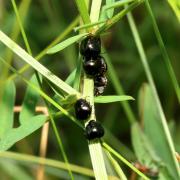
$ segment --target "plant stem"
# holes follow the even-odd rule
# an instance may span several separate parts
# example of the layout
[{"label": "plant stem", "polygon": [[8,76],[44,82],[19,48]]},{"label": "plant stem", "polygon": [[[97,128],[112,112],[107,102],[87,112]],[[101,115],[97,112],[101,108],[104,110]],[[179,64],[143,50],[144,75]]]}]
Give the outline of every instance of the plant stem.
[{"label": "plant stem", "polygon": [[167,69],[173,86],[179,102],[180,104],[180,91],[177,79],[176,80],[176,76],[175,73],[171,64],[171,62],[166,49],[162,38],[157,24],[151,8],[150,4],[148,0],[145,0],[145,5],[147,9],[151,19],[153,26],[156,37],[161,51],[162,56],[163,56],[165,63]]},{"label": "plant stem", "polygon": [[[101,144],[99,139],[96,140],[90,141],[89,140],[88,146],[89,144],[89,148],[91,160],[95,176],[96,179],[99,180],[106,180],[108,179],[108,175],[107,174],[104,160],[103,155]],[[92,108],[92,112],[90,117],[88,121],[86,121],[85,126],[86,126],[89,120],[96,120],[94,104],[94,82],[92,78],[89,78],[84,75],[83,82],[83,90],[82,94],[85,99],[89,102]],[[93,0],[92,2],[90,18],[91,18],[91,22],[97,22],[99,18],[100,9],[101,5],[101,0]]]}]

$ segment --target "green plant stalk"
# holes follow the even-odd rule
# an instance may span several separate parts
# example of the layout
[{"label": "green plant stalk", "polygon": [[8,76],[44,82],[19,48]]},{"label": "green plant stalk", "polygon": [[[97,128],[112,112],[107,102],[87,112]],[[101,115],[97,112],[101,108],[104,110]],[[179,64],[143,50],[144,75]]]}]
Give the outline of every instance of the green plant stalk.
[{"label": "green plant stalk", "polygon": [[[17,153],[12,152],[8,151],[4,152],[0,152],[0,157],[2,158],[6,158],[15,160],[20,161],[31,163],[39,164],[48,166],[60,169],[67,170],[68,170],[66,164],[63,162],[50,159],[46,158],[38,157],[36,156]],[[90,169],[75,165],[71,164],[69,164],[69,166],[72,172],[80,174],[91,177],[94,177],[94,174],[92,170]]]},{"label": "green plant stalk", "polygon": [[161,51],[161,53],[164,59],[165,63],[167,69],[173,86],[177,96],[179,102],[180,104],[180,90],[179,88],[178,81],[177,81],[175,73],[171,64],[171,62],[166,49],[162,38],[157,24],[151,8],[150,4],[148,0],[145,0],[145,5],[148,11],[150,17],[152,21],[153,26],[156,37]]},{"label": "green plant stalk", "polygon": [[20,16],[17,8],[15,0],[11,0],[13,7],[13,8],[15,12],[18,23],[20,28],[23,39],[26,47],[29,54],[32,55],[31,49],[28,42],[26,34],[24,30]]},{"label": "green plant stalk", "polygon": [[146,74],[148,80],[153,94],[155,100],[155,104],[157,107],[157,109],[161,118],[163,128],[165,135],[166,133],[167,142],[169,143],[167,143],[169,147],[171,152],[170,156],[171,156],[173,160],[174,168],[176,169],[177,173],[177,177],[180,177],[180,175],[179,166],[177,161],[174,155],[175,154],[175,150],[171,137],[168,127],[166,119],[160,102],[156,89],[153,78],[151,74],[151,72],[148,63],[147,58],[144,51],[143,46],[141,42],[139,34],[133,18],[130,12],[129,14],[128,12],[127,16],[130,27],[136,44],[140,57],[141,60]]},{"label": "green plant stalk", "polygon": [[[58,43],[68,35],[78,23],[79,21],[79,17],[77,17],[76,19],[75,17],[75,21],[74,19],[70,24],[63,32],[59,34],[59,36],[52,41],[49,45],[38,54],[35,58],[37,61],[41,60],[44,55],[46,55],[47,50],[53,46]],[[32,67],[28,64],[27,64],[24,66],[19,70],[17,71],[21,74],[26,71],[29,67]],[[12,75],[7,79],[12,80],[17,77],[17,74],[14,74]]]},{"label": "green plant stalk", "polygon": [[[118,78],[118,76],[115,70],[107,53],[105,54],[104,55],[104,56],[106,60],[108,67],[108,73],[110,77],[112,83],[118,95],[122,95],[125,94],[125,93],[121,84]],[[134,124],[132,123],[136,122],[136,119],[132,110],[128,102],[124,101],[123,102],[119,102],[121,103],[125,113],[127,117],[130,124]],[[105,48],[103,48],[103,51],[106,52]]]},{"label": "green plant stalk", "polygon": [[54,132],[58,143],[59,148],[62,154],[63,158],[65,162],[65,164],[67,168],[69,174],[72,180],[74,180],[74,179],[70,166],[65,150],[63,145],[62,140],[60,136],[60,133],[59,133],[53,117],[47,101],[45,100],[46,105],[48,109],[50,119],[53,129]]},{"label": "green plant stalk", "polygon": [[[27,14],[31,1],[32,0],[24,0],[20,3],[19,7],[19,11],[18,9],[20,15],[22,16],[22,22],[24,22],[24,20]],[[14,19],[12,30],[12,32],[10,36],[12,40],[13,39],[15,41],[16,41],[20,32],[20,29],[18,24],[17,24],[15,20]],[[8,47],[5,51],[5,56],[4,56],[9,64],[11,64],[12,58],[13,53],[9,50],[9,49]],[[3,68],[2,73],[2,75],[0,79],[4,80],[8,74],[8,69]]]},{"label": "green plant stalk", "polygon": [[119,176],[121,180],[127,180],[127,179],[119,164],[117,162],[106,149],[105,152],[110,161],[113,166],[115,170]]},{"label": "green plant stalk", "polygon": [[130,168],[135,172],[141,177],[145,180],[151,180],[136,168],[129,162],[123,157],[113,149],[107,144],[104,142],[102,144],[105,149],[106,150],[110,153],[117,157],[119,159]]},{"label": "green plant stalk", "polygon": [[[96,179],[99,180],[106,180],[108,179],[108,175],[107,174],[104,160],[103,155],[102,148],[99,140],[92,140],[94,141],[89,141],[88,144],[91,160],[95,176]],[[94,119],[92,120],[96,120],[95,114],[94,101],[94,82],[92,78],[89,78],[84,75],[83,82],[83,90],[82,95],[90,104],[92,108],[92,112],[90,118],[86,121],[85,126],[87,125],[88,121]],[[97,22],[99,18],[100,9],[101,5],[101,0],[93,0],[92,3],[91,10],[92,14],[90,14],[92,24],[94,22]],[[94,8],[98,10],[95,11],[93,10]],[[81,14],[81,11],[80,12]]]}]

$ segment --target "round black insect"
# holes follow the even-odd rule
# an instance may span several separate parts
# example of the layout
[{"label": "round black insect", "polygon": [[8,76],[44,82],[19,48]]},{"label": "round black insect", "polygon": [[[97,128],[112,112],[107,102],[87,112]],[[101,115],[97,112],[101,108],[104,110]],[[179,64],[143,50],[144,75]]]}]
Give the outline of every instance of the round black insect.
[{"label": "round black insect", "polygon": [[85,128],[85,135],[88,140],[92,140],[94,139],[103,137],[104,134],[104,130],[100,123],[94,120],[91,120],[87,125]]},{"label": "round black insect", "polygon": [[90,116],[91,112],[91,107],[89,103],[84,99],[80,99],[76,101],[75,106],[74,104],[76,118],[79,120],[84,120],[88,118]]},{"label": "round black insect", "polygon": [[107,64],[105,60],[102,56],[98,56],[97,60],[99,65],[97,66],[99,66],[99,70],[98,74],[101,75],[105,74],[107,70]]},{"label": "round black insect", "polygon": [[107,65],[103,57],[102,56],[98,56],[96,59],[92,59],[92,58],[88,60],[86,60],[83,62],[83,66],[84,70],[85,71],[87,75],[92,76],[102,75],[105,74],[106,70],[107,72]]},{"label": "round black insect", "polygon": [[80,52],[82,56],[83,54],[83,56],[91,58],[91,57],[95,58],[100,54],[101,48],[101,42],[100,37],[94,36],[88,36],[83,40],[82,41],[80,45]]},{"label": "round black insect", "polygon": [[101,87],[102,86],[106,87],[107,83],[107,79],[106,76],[100,76],[102,75],[94,77],[94,85],[97,87]]}]

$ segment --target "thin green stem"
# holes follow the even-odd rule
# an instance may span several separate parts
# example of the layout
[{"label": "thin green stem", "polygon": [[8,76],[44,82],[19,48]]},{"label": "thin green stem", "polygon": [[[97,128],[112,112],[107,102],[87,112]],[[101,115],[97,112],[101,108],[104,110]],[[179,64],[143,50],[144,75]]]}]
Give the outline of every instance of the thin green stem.
[{"label": "thin green stem", "polygon": [[169,155],[172,159],[172,164],[176,170],[177,174],[177,177],[180,177],[179,165],[174,155],[175,154],[175,150],[173,142],[170,134],[165,116],[159,99],[158,95],[153,78],[149,67],[147,58],[141,41],[137,28],[132,15],[130,14],[132,13],[128,13],[127,16],[130,27],[136,44],[138,52],[139,52],[140,58],[142,62],[145,72],[151,88],[153,96],[154,96],[155,104],[157,108],[157,111],[159,114],[163,129],[166,137],[167,145],[169,148],[171,153]]},{"label": "thin green stem", "polygon": [[18,22],[21,32],[25,45],[29,54],[32,55],[32,52],[30,47],[28,41],[26,34],[24,30],[20,16],[16,5],[15,0],[11,0],[13,6],[16,16]]},{"label": "thin green stem", "polygon": [[[20,153],[16,153],[8,151],[4,152],[0,152],[0,157],[2,158],[6,158],[15,160],[20,161],[31,163],[39,164],[48,166],[65,170],[69,170],[68,169],[65,163],[63,162],[50,159],[46,158],[43,158],[31,155],[24,154]],[[94,174],[92,170],[87,168],[86,168],[71,164],[69,164],[70,170],[76,173],[92,177],[94,177]]]},{"label": "thin green stem", "polygon": [[164,59],[165,63],[167,69],[173,86],[177,96],[179,102],[180,104],[180,91],[178,81],[177,81],[175,73],[171,64],[171,62],[168,54],[166,49],[160,32],[157,24],[153,13],[149,2],[148,0],[145,0],[145,5],[147,9],[152,22],[155,34],[161,51],[161,53]]},{"label": "thin green stem", "polygon": [[[43,50],[34,58],[39,61],[39,60],[43,59],[41,58],[45,56],[43,55],[46,55],[47,50],[52,47],[66,37],[73,29],[77,24],[79,21],[79,17],[76,18],[76,19],[71,22],[73,23],[69,23],[71,24],[61,33],[60,33],[58,37],[54,40]],[[27,70],[28,70],[29,67],[32,67],[28,64],[27,64],[24,66],[19,70],[17,71],[21,74],[23,73]],[[13,79],[17,77],[17,74],[16,73],[12,75],[8,78],[12,80]]]},{"label": "thin green stem", "polygon": [[135,172],[141,177],[146,180],[151,180],[136,168],[129,162],[117,152],[113,149],[107,144],[104,142],[102,144],[105,149],[109,152],[115,156],[119,159],[130,168]]},{"label": "thin green stem", "polygon": [[[105,53],[104,56],[106,60],[108,67],[108,73],[110,77],[111,81],[111,82],[113,85],[118,95],[122,95],[125,94],[125,93],[121,84],[118,78],[118,76],[115,70],[107,53]],[[119,102],[121,103],[126,115],[128,119],[130,124],[134,124],[132,123],[136,122],[136,119],[132,110],[128,102],[126,101],[122,101],[124,102]],[[106,52],[105,48],[103,48],[103,51]]]}]

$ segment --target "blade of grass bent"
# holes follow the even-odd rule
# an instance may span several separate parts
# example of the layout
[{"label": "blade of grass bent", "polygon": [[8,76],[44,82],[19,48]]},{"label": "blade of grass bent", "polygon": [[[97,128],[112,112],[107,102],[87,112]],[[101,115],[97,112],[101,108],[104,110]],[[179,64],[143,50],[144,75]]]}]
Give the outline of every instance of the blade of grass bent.
[{"label": "blade of grass bent", "polygon": [[[68,27],[56,38],[43,50],[34,58],[39,61],[39,59],[40,61],[42,57],[46,54],[47,50],[59,42],[71,32],[72,30],[77,24],[79,20],[79,17],[78,17],[73,21],[72,21]],[[17,71],[21,74],[26,71],[29,67],[32,67],[28,64],[27,64],[24,66],[19,70]],[[10,76],[9,79],[13,79],[16,78],[17,74],[14,74]]]},{"label": "blade of grass bent", "polygon": [[[40,164],[56,168],[67,170],[67,167],[64,162],[59,161],[46,158],[37,157],[37,156],[30,155],[19,153],[12,152],[8,151],[4,152],[0,152],[0,157],[11,159],[19,161],[24,161],[30,163]],[[75,165],[71,164],[70,165],[71,171],[84,175],[92,177],[94,177],[94,174],[92,170],[90,169]]]},{"label": "blade of grass bent", "polygon": [[130,168],[135,172],[141,177],[146,180],[151,180],[140,171],[136,168],[129,162],[117,152],[113,149],[107,144],[104,142],[102,144],[105,149],[106,150],[110,153],[117,157],[119,159]]},{"label": "blade of grass bent", "polygon": [[177,81],[175,73],[171,64],[171,62],[164,43],[160,32],[157,24],[152,10],[150,4],[148,0],[145,0],[145,5],[148,11],[149,15],[151,19],[155,34],[160,48],[162,56],[163,56],[165,63],[167,69],[173,86],[179,102],[180,104],[180,91],[178,81]]},{"label": "blade of grass bent", "polygon": [[[164,132],[165,138],[166,136],[167,145],[171,153],[172,154],[169,154],[170,158],[171,156],[172,162],[171,164],[174,166],[169,166],[169,167],[174,173],[174,177],[175,179],[179,179],[180,178],[180,174],[179,167],[177,160],[175,158],[174,153],[175,155],[175,150],[168,127],[166,119],[160,102],[156,89],[152,75],[150,70],[145,52],[139,35],[138,31],[131,13],[128,13],[127,16],[130,27],[136,44],[144,69],[148,80],[154,97],[155,103],[155,105],[158,111],[160,118],[161,124],[162,122],[162,127]],[[168,162],[167,163],[168,165]]]},{"label": "blade of grass bent", "polygon": [[7,46],[15,53],[24,60],[24,61],[30,65],[37,71],[45,77],[50,81],[61,89],[68,94],[80,94],[77,91],[63,81],[59,78],[50,72],[47,68],[42,65],[35,59],[31,56],[23,49],[19,46],[7,36],[1,31],[0,32],[0,41]]}]

